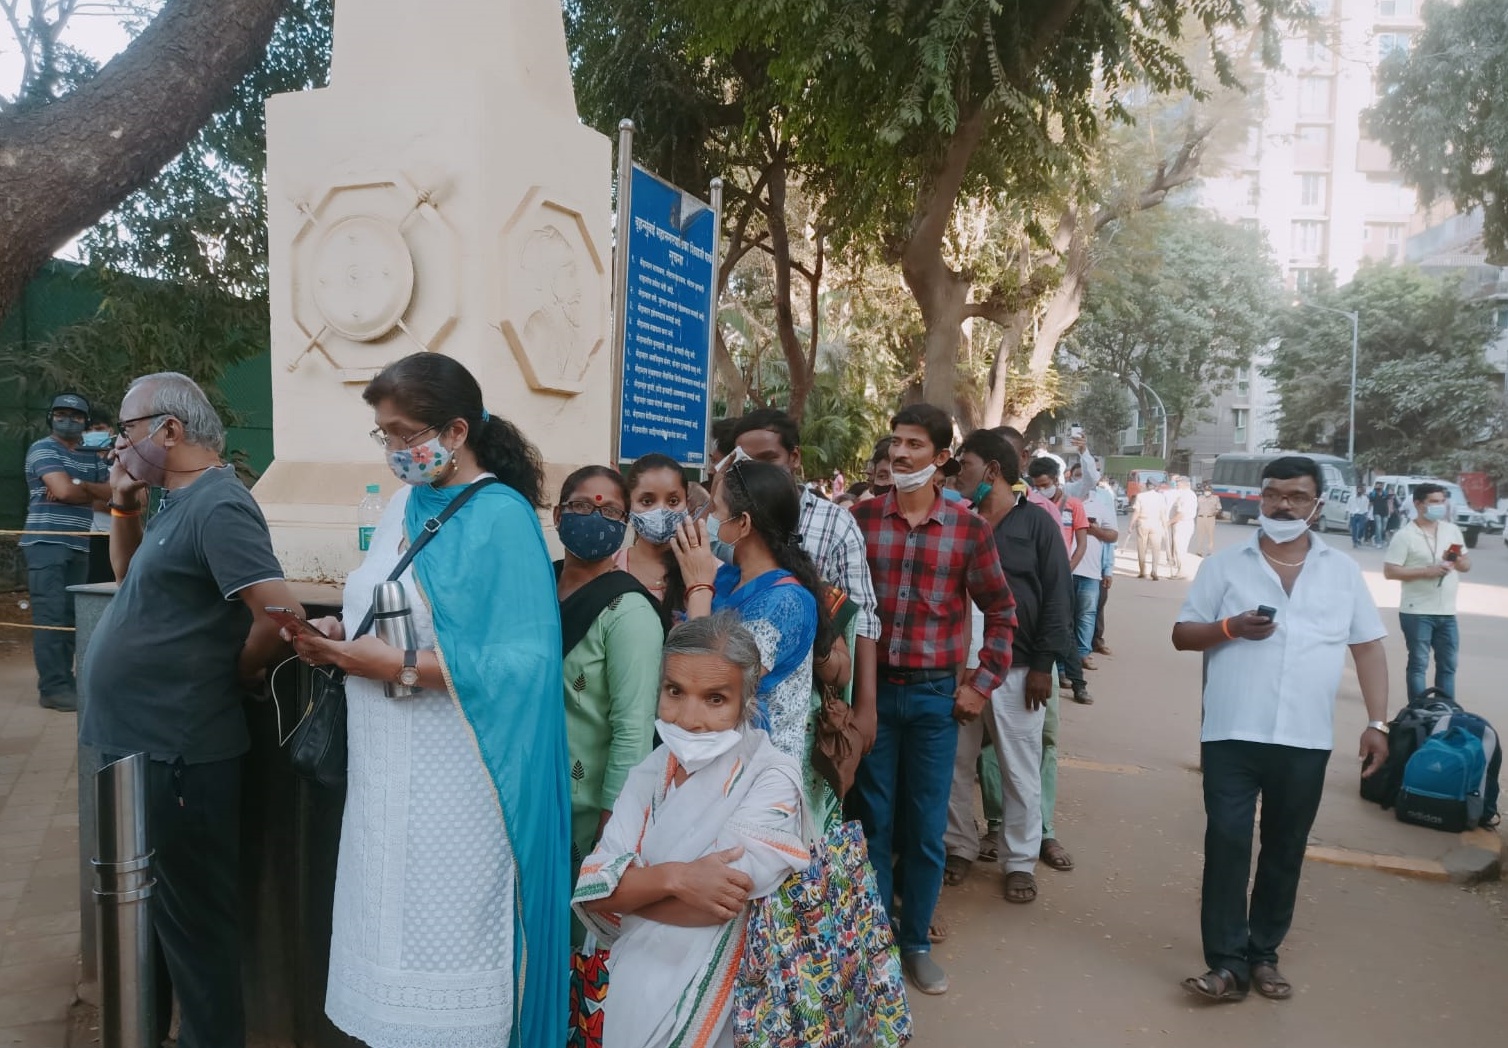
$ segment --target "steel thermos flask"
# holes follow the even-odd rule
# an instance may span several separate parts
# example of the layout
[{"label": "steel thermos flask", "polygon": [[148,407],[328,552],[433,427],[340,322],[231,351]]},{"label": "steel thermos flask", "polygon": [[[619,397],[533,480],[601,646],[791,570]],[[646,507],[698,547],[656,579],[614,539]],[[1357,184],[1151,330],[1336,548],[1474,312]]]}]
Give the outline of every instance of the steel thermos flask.
[{"label": "steel thermos flask", "polygon": [[[376,585],[373,596],[373,627],[375,635],[390,645],[404,651],[418,647],[409,601],[403,584],[398,581],[386,581]],[[384,682],[384,694],[391,699],[413,696],[419,689],[406,686],[395,681]]]}]

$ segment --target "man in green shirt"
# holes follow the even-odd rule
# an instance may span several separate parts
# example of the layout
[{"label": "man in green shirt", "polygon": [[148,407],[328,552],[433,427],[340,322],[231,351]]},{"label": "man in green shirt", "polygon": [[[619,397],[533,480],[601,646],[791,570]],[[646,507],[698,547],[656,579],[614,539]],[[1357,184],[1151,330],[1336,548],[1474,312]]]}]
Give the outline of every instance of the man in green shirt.
[{"label": "man in green shirt", "polygon": [[1396,531],[1384,557],[1384,577],[1401,582],[1400,623],[1408,651],[1406,678],[1408,701],[1415,704],[1426,689],[1426,678],[1431,650],[1435,659],[1435,687],[1453,700],[1460,632],[1455,615],[1459,575],[1472,569],[1461,531],[1451,520],[1446,488],[1439,484],[1424,482],[1413,487],[1415,518]]}]

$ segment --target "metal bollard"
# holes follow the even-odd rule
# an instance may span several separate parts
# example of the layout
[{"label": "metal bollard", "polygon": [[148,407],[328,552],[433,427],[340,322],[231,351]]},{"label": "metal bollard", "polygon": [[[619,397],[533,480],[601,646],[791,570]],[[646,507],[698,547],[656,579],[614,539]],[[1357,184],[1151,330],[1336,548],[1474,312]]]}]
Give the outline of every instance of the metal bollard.
[{"label": "metal bollard", "polygon": [[146,755],[138,753],[102,766],[95,776],[96,806],[98,825],[95,871],[101,993],[101,1048],[157,1048],[153,938],[149,907],[155,879],[152,875],[152,853],[147,847]]}]

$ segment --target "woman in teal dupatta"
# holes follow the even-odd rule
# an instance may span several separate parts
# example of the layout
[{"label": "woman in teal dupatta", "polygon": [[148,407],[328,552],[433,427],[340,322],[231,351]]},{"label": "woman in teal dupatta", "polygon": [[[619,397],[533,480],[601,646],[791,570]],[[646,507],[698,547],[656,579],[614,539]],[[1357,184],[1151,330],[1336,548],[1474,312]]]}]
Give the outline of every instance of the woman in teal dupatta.
[{"label": "woman in teal dupatta", "polygon": [[[366,389],[391,469],[404,482],[374,532],[367,561],[348,579],[344,619],[353,624],[370,604],[373,586],[387,578],[407,545],[430,529],[454,499],[473,488],[468,500],[439,528],[401,579],[408,591],[420,648],[403,653],[370,634],[348,643],[335,619],[315,623],[337,640],[300,636],[298,650],[310,663],[332,663],[347,672],[350,768],[337,883],[326,1012],[339,1028],[375,1048],[563,1045],[567,1032],[570,931],[570,805],[561,674],[561,630],[554,575],[536,510],[543,478],[538,454],[513,426],[486,413],[475,379],[454,359],[425,352],[390,365]],[[381,682],[411,680],[418,690],[407,698],[387,698]]]}]

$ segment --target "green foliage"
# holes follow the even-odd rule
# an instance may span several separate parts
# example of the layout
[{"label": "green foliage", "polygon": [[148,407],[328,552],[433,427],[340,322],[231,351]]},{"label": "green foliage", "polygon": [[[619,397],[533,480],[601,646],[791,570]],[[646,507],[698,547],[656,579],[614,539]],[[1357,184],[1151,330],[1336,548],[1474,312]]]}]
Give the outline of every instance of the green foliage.
[{"label": "green foliage", "polygon": [[132,378],[155,370],[177,370],[197,379],[224,412],[226,406],[214,386],[228,367],[268,347],[265,102],[270,94],[322,86],[328,79],[334,0],[293,0],[276,28],[264,60],[236,86],[231,98],[160,175],[85,234],[81,245],[106,299],[92,319],[59,332],[49,344],[26,355],[13,346],[0,351],[0,382],[11,384],[24,398],[60,388],[79,388],[113,410]]},{"label": "green foliage", "polygon": [[1508,9],[1501,0],[1464,0],[1450,4],[1436,1],[1424,7],[1425,28],[1406,55],[1394,52],[1379,68],[1380,98],[1370,113],[1369,125],[1373,133],[1390,148],[1395,166],[1417,187],[1426,203],[1439,195],[1448,195],[1459,211],[1482,206],[1485,211],[1484,237],[1491,262],[1508,264],[1508,107],[1505,103],[1505,87],[1508,83]]},{"label": "green foliage", "polygon": [[[1360,467],[1392,473],[1438,473],[1446,476],[1477,458],[1469,449],[1489,428],[1501,423],[1496,374],[1485,363],[1484,350],[1495,334],[1486,304],[1462,302],[1454,284],[1431,278],[1412,267],[1364,265],[1352,283],[1314,298],[1315,304],[1359,313],[1356,448]],[[1283,447],[1329,450],[1345,443],[1350,375],[1350,322],[1344,317],[1298,307],[1285,312],[1280,321],[1281,342],[1266,373],[1275,381],[1280,402],[1278,438]]]},{"label": "green foliage", "polygon": [[1097,449],[1112,449],[1118,446],[1120,434],[1132,423],[1132,413],[1123,384],[1111,374],[1093,373],[1081,378],[1077,390],[1063,410],[1057,413],[1058,419],[1081,424],[1084,428],[1091,447]]},{"label": "green foliage", "polygon": [[1175,440],[1180,422],[1201,412],[1269,340],[1273,314],[1279,300],[1279,275],[1260,234],[1189,207],[1172,207],[1140,214],[1108,228],[1101,240],[1081,319],[1067,341],[1072,363],[1094,374],[1119,375],[1133,391],[1144,381],[1161,395],[1170,419],[1170,440]]}]

